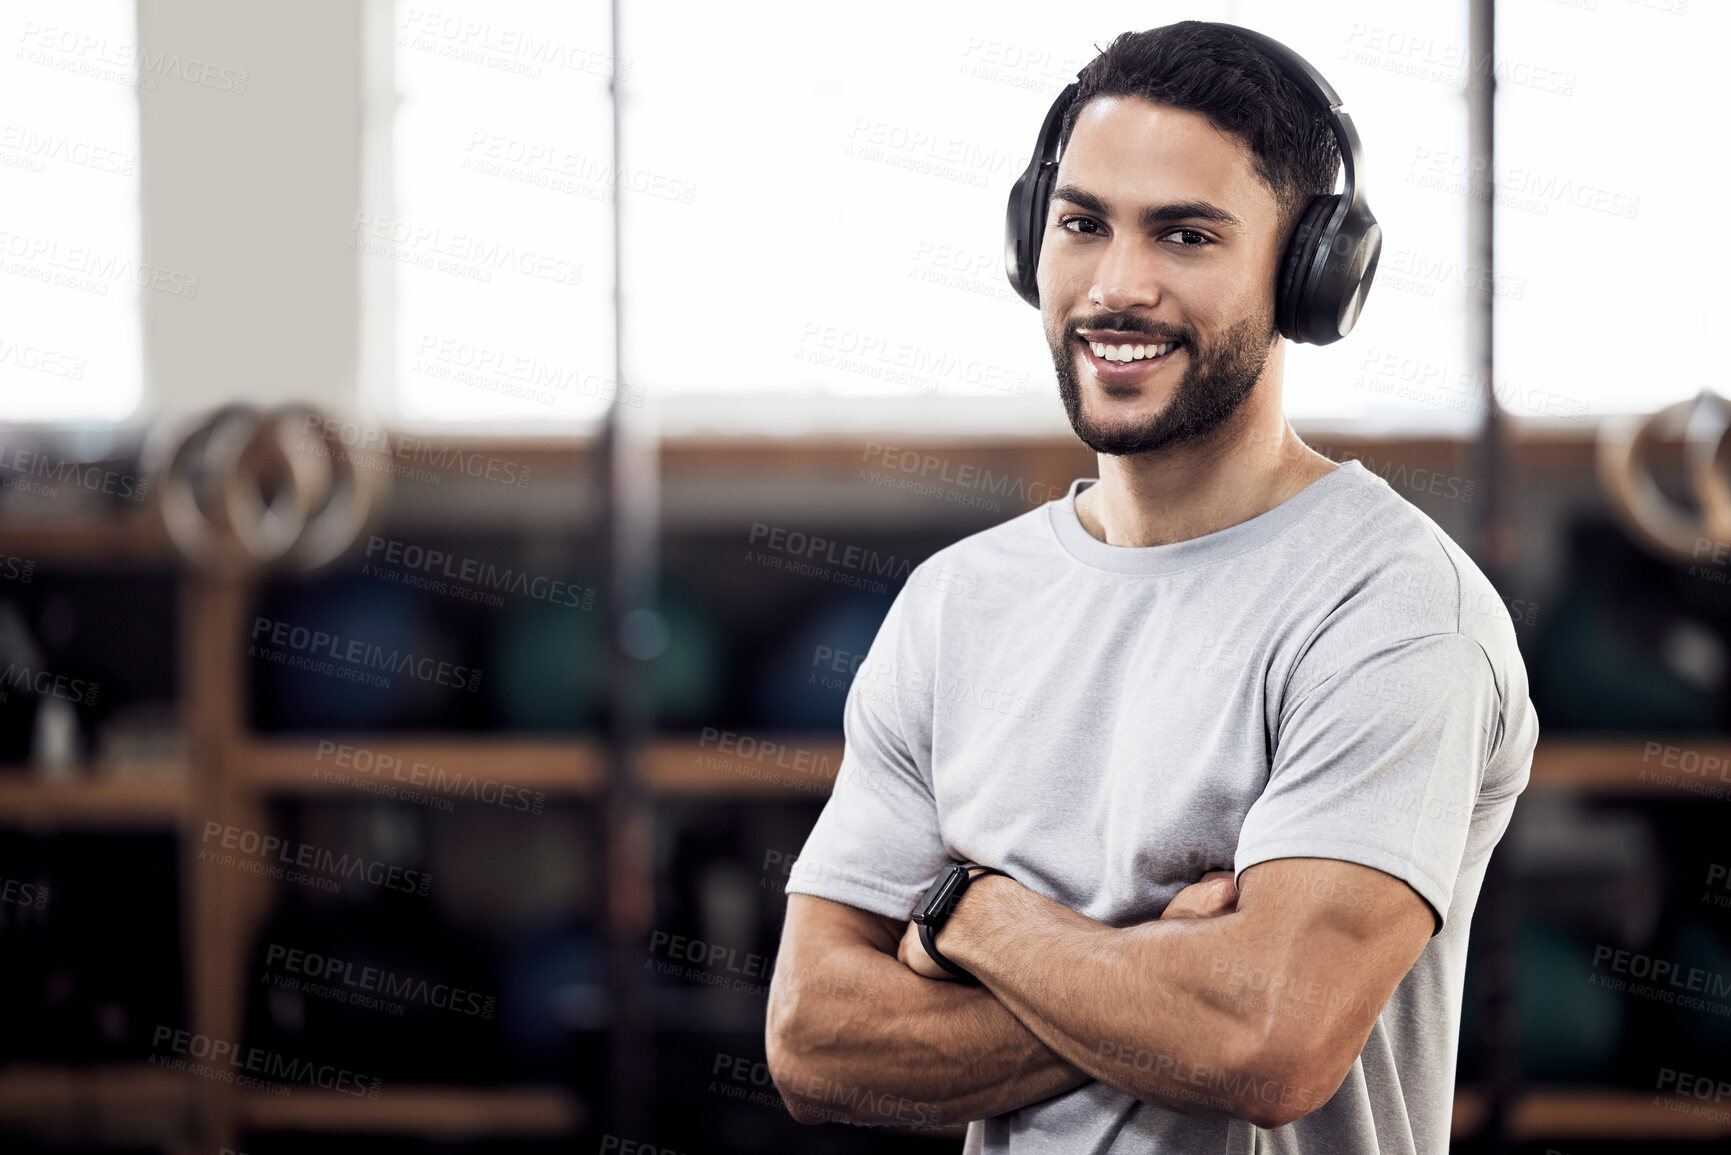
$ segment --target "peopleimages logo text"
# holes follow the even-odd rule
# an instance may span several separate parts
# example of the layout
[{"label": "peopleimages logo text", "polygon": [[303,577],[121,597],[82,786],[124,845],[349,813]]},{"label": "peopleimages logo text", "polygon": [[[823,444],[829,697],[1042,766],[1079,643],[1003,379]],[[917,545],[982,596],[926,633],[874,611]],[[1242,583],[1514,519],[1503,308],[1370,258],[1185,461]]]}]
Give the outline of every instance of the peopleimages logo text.
[{"label": "peopleimages logo text", "polygon": [[515,595],[586,610],[593,607],[597,591],[592,588],[542,576],[532,576],[526,571],[497,565],[371,534],[364,553],[368,561],[380,561],[424,574],[436,574],[450,580],[495,591],[506,591]]},{"label": "peopleimages logo text", "polygon": [[[257,1047],[241,1047],[232,1041],[159,1024],[153,1030],[152,1047],[155,1052],[168,1051],[185,1058],[219,1065],[196,1073],[214,1075],[227,1082],[236,1081],[235,1069],[281,1084],[302,1083],[308,1086],[373,1099],[378,1098],[382,1080],[330,1064],[321,1064]],[[159,1052],[150,1056],[151,1064],[172,1066]]]},{"label": "peopleimages logo text", "polygon": [[328,983],[334,982],[361,992],[412,1002],[485,1019],[493,1019],[497,997],[442,983],[431,983],[426,979],[400,975],[388,969],[355,964],[343,959],[274,943],[267,945],[266,968],[277,967],[292,974]]},{"label": "peopleimages logo text", "polygon": [[310,869],[331,877],[347,879],[358,877],[373,885],[425,896],[430,886],[430,874],[346,853],[340,854],[314,845],[210,820],[205,823],[201,842],[208,843],[214,838],[223,850],[237,850],[243,855],[263,860],[274,857],[283,866]]},{"label": "peopleimages logo text", "polygon": [[255,617],[251,635],[254,644],[262,642],[302,654],[321,655],[352,666],[382,670],[393,673],[405,673],[422,680],[469,691],[478,689],[482,671],[427,657],[417,657],[411,652],[389,650],[361,639],[344,639],[334,634],[264,617]]},{"label": "peopleimages logo text", "polygon": [[820,562],[829,566],[897,579],[905,578],[912,568],[911,561],[890,555],[883,555],[856,545],[848,545],[819,536],[754,522],[748,538],[749,543],[764,546],[773,551],[811,562]]}]

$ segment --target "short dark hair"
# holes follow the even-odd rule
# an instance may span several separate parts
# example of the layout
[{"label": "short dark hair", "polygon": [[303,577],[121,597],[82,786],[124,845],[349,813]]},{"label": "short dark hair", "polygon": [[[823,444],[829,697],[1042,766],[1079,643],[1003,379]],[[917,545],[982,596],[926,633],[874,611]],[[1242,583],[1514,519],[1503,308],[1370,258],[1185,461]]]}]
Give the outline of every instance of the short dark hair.
[{"label": "short dark hair", "polygon": [[1340,157],[1327,112],[1311,94],[1288,77],[1263,51],[1227,28],[1198,21],[1182,21],[1154,29],[1120,34],[1079,72],[1077,92],[1063,118],[1060,140],[1066,146],[1082,107],[1098,96],[1132,96],[1202,114],[1215,129],[1238,138],[1251,152],[1256,173],[1275,195],[1283,239],[1312,196],[1333,193]]}]

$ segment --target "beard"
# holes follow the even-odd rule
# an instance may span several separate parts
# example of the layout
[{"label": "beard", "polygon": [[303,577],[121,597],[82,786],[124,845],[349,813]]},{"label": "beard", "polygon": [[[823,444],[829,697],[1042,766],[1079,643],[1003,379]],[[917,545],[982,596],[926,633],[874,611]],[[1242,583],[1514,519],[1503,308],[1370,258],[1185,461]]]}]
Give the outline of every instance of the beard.
[{"label": "beard", "polygon": [[[1201,439],[1223,426],[1240,408],[1260,377],[1277,332],[1271,313],[1246,317],[1228,328],[1216,342],[1199,349],[1192,332],[1181,330],[1153,333],[1143,321],[1124,315],[1104,315],[1065,325],[1057,340],[1047,331],[1055,366],[1060,396],[1073,429],[1081,441],[1097,453],[1119,456],[1149,453]],[[1076,329],[1114,329],[1145,334],[1156,343],[1179,339],[1189,363],[1169,402],[1152,416],[1107,424],[1084,415],[1077,362],[1080,358]]]}]

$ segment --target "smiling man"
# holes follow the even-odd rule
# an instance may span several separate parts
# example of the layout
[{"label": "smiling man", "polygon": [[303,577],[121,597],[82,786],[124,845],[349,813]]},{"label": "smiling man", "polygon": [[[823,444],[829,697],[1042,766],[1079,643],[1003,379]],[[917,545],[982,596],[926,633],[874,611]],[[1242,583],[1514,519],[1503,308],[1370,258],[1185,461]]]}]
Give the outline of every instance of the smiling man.
[{"label": "smiling man", "polygon": [[[1098,453],[1099,479],[1078,479],[1065,497],[942,550],[926,564],[963,577],[969,590],[911,579],[894,603],[848,694],[842,773],[794,869],[766,1030],[770,1068],[796,1119],[886,1124],[968,1122],[966,1152],[1444,1152],[1447,1148],[1469,924],[1489,857],[1526,782],[1538,729],[1511,623],[1490,583],[1441,529],[1356,463],[1338,465],[1306,448],[1284,420],[1281,399],[1289,247],[1333,188],[1340,157],[1330,113],[1267,48],[1229,26],[1188,22],[1119,37],[1083,71],[1064,111],[1061,159],[1041,227],[1035,285],[1063,403],[1078,437]],[[1330,313],[1349,329],[1362,291]]]}]

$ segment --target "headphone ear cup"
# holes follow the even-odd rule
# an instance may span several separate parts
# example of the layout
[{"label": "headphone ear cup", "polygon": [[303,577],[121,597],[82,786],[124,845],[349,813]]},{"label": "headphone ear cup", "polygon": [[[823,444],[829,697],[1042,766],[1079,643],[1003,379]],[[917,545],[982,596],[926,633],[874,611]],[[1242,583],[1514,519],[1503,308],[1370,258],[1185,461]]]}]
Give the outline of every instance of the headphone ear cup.
[{"label": "headphone ear cup", "polygon": [[1380,254],[1382,234],[1380,227],[1368,211],[1350,209],[1327,243],[1328,247],[1314,281],[1308,304],[1309,313],[1300,313],[1300,329],[1305,339],[1317,344],[1327,344],[1346,336],[1355,325],[1372,282]]},{"label": "headphone ear cup", "polygon": [[[1005,266],[1007,278],[1012,288],[1025,300],[1029,299],[1031,278],[1027,272],[1035,262],[1028,250],[1024,220],[1027,214],[1027,204],[1030,193],[1029,186],[1033,182],[1031,172],[1024,171],[1014,183],[1007,202],[1005,232]],[[1030,303],[1037,305],[1037,291]]]},{"label": "headphone ear cup", "polygon": [[1039,308],[1037,280],[1038,262],[1046,215],[1058,168],[1055,162],[1043,162],[1033,172],[1024,172],[1014,184],[1008,201],[1006,227],[1006,269],[1010,283],[1020,296],[1032,306]]},{"label": "headphone ear cup", "polygon": [[1041,165],[1035,181],[1034,196],[1025,219],[1029,241],[1028,246],[1033,258],[1025,275],[1028,291],[1027,296],[1035,306],[1040,305],[1037,283],[1038,259],[1043,246],[1044,231],[1052,196],[1057,180],[1058,166],[1057,162],[1046,162]]},{"label": "headphone ear cup", "polygon": [[1286,248],[1277,285],[1275,309],[1277,326],[1281,334],[1290,340],[1303,341],[1299,319],[1308,313],[1310,304],[1304,283],[1326,225],[1339,199],[1338,194],[1314,197],[1300,216]]}]

